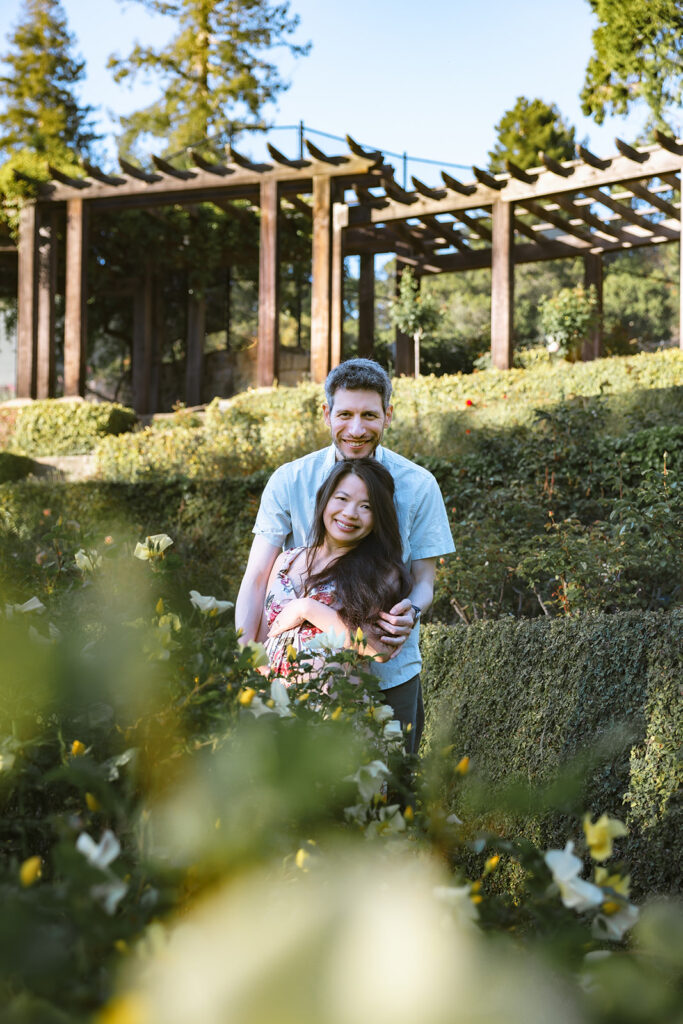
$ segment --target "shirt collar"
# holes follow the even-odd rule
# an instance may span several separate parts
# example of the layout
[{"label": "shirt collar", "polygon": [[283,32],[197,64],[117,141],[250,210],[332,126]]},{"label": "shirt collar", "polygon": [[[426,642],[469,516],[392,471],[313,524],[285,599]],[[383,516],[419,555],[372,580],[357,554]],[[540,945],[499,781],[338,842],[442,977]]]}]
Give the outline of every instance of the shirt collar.
[{"label": "shirt collar", "polygon": [[[336,462],[336,449],[333,443],[327,450],[324,462],[324,468],[327,473],[330,473]],[[384,464],[385,460],[384,451],[384,447],[379,444],[375,450],[374,456],[378,462]]]}]

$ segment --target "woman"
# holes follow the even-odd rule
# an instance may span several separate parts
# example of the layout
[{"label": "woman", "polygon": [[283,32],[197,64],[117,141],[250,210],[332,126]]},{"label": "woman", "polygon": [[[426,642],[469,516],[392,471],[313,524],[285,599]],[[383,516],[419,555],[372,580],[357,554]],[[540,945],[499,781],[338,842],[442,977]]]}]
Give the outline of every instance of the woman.
[{"label": "woman", "polygon": [[340,646],[353,646],[359,627],[364,637],[362,653],[384,659],[391,650],[382,644],[375,620],[380,612],[391,607],[411,591],[410,577],[402,561],[400,536],[394,500],[394,483],[391,474],[373,457],[338,462],[317,493],[309,547],[284,551],[275,562],[269,579],[261,630],[272,668],[285,676],[288,671],[287,647],[300,651],[319,632],[333,632],[340,637]]}]

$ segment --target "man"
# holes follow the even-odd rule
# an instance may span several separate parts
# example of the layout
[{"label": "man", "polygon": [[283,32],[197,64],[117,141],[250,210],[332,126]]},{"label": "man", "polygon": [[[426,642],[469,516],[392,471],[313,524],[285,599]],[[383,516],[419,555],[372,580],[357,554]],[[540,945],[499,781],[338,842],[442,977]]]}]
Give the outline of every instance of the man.
[{"label": "man", "polygon": [[407,750],[417,752],[423,725],[422,691],[420,683],[419,618],[432,603],[436,558],[455,550],[442,497],[432,474],[380,444],[393,415],[391,380],[379,364],[367,359],[351,359],[332,370],[325,383],[324,419],[331,432],[332,446],[281,466],[271,477],[263,493],[254,529],[254,540],[236,603],[235,620],[243,643],[256,638],[260,625],[268,577],[279,551],[306,544],[314,510],[316,492],[330,472],[336,460],[375,456],[394,476],[395,499],[405,561],[410,570],[413,585],[410,595],[379,617],[385,632],[381,640],[395,648],[389,661],[372,666],[386,700],[407,732]]}]

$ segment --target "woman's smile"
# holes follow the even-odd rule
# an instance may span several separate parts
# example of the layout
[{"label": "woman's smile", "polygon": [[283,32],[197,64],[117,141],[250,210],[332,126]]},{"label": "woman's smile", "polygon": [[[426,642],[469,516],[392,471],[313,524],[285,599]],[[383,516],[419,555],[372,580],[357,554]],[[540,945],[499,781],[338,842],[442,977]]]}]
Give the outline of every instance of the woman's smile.
[{"label": "woman's smile", "polygon": [[323,513],[323,519],[328,539],[337,544],[356,544],[372,531],[374,524],[374,518],[365,483],[356,474],[350,473],[340,479],[339,484],[327,503]]}]

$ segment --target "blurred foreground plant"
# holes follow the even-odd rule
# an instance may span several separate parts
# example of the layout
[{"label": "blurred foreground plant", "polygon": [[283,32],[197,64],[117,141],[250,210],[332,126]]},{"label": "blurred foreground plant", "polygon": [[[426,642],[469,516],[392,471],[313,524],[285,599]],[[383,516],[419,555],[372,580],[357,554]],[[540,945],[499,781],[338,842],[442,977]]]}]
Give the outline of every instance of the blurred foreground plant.
[{"label": "blurred foreground plant", "polygon": [[[260,645],[239,646],[228,617],[231,602],[188,589],[170,536],[153,534],[144,544],[85,537],[58,527],[59,539],[30,579],[40,592],[22,592],[17,579],[0,615],[4,673],[0,696],[0,794],[2,813],[0,992],[8,1021],[222,1021],[269,1022],[423,1021],[636,1022],[675,1019],[679,965],[670,948],[682,927],[674,905],[659,905],[642,912],[637,941],[628,953],[622,945],[637,917],[623,865],[606,862],[622,829],[610,819],[584,822],[586,844],[599,864],[586,880],[578,832],[563,850],[540,851],[526,842],[471,832],[442,802],[444,775],[454,800],[470,768],[458,750],[437,750],[422,763],[403,755],[401,735],[366,663],[355,650],[326,654],[324,644],[292,657],[286,681],[266,671]],[[504,859],[517,863],[526,881],[516,900],[497,890],[493,882]],[[479,857],[479,875],[467,878],[458,866],[465,848]],[[638,1001],[622,995],[637,984]]]}]

